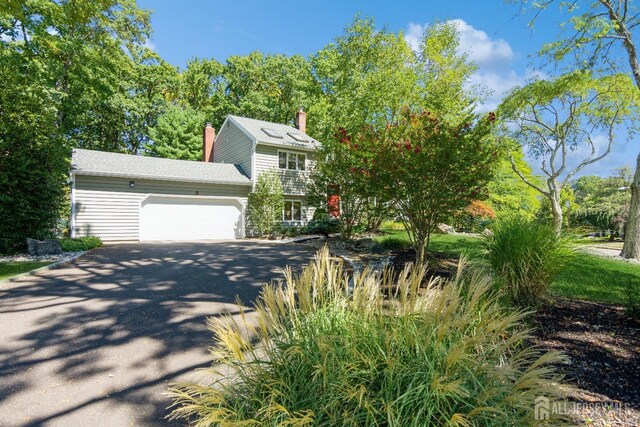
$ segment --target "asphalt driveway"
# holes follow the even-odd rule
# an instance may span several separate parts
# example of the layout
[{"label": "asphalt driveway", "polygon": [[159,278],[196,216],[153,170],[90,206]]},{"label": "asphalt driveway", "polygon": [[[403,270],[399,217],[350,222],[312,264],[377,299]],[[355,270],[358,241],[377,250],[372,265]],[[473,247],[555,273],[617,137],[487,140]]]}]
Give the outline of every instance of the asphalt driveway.
[{"label": "asphalt driveway", "polygon": [[246,305],[250,305],[264,283],[281,277],[280,270],[288,264],[298,268],[314,256],[311,249],[301,246],[242,241],[238,242],[111,245],[95,250],[68,266],[0,286],[0,426],[29,425],[99,426],[166,425],[168,399],[164,394],[171,382],[198,379],[195,369],[209,366],[210,361],[206,348],[214,342],[206,326],[206,317],[237,312],[236,295]]}]

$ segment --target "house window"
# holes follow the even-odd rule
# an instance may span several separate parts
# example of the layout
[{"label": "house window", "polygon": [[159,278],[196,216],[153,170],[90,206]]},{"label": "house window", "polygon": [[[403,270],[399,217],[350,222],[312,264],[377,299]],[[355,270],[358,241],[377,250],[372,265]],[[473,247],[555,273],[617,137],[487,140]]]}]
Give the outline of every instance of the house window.
[{"label": "house window", "polygon": [[296,170],[303,171],[305,170],[306,156],[305,154],[292,152],[282,151],[278,151],[278,165],[279,169]]},{"label": "house window", "polygon": [[302,221],[302,216],[301,201],[285,201],[284,205],[283,216],[283,221]]}]

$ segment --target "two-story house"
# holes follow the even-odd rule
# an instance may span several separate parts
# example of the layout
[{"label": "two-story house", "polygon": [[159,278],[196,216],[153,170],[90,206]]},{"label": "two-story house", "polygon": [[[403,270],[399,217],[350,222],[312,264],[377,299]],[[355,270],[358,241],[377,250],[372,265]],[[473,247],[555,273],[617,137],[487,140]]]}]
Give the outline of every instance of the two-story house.
[{"label": "two-story house", "polygon": [[314,152],[319,143],[306,134],[306,113],[300,110],[296,116],[297,127],[228,115],[217,135],[209,123],[203,131],[203,162],[166,159],[78,149],[73,150],[71,176],[71,236],[98,236],[104,241],[134,241],[228,239],[243,238],[245,234],[245,214],[248,194],[252,191],[260,174],[268,170],[276,170],[281,177],[285,195],[285,204],[282,217],[284,223],[302,225],[312,218],[313,208],[306,206],[304,199],[309,173],[314,161]]}]

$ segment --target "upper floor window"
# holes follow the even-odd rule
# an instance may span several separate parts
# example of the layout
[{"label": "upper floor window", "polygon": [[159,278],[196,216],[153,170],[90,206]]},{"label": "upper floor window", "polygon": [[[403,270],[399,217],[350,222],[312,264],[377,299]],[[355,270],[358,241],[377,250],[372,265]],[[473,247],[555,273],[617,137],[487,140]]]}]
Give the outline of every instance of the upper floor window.
[{"label": "upper floor window", "polygon": [[306,156],[305,154],[285,151],[278,151],[278,165],[279,169],[298,170],[303,171],[305,170]]}]

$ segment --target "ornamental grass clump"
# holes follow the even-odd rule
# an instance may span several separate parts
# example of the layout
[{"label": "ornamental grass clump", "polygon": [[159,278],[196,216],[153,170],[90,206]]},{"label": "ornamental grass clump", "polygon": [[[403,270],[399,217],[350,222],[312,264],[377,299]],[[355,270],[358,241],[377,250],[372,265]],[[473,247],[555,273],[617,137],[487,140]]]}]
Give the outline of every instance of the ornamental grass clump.
[{"label": "ornamental grass clump", "polygon": [[495,282],[512,305],[523,307],[535,307],[544,302],[547,296],[549,287],[556,276],[570,259],[573,252],[567,238],[558,235],[550,225],[516,217],[501,220],[495,224],[490,235],[485,238],[486,258],[494,277]]},{"label": "ornamental grass clump", "polygon": [[[339,262],[332,259],[325,247],[298,276],[286,271],[284,285],[264,287],[254,312],[214,320],[210,323],[218,344],[211,350],[216,362],[210,372],[216,379],[210,385],[182,384],[172,387],[171,394],[175,403],[171,418],[186,418],[198,426],[428,426],[520,426],[533,424],[533,401],[538,396],[557,397],[555,365],[564,359],[555,351],[544,354],[525,344],[530,332],[520,324],[524,313],[504,308],[490,291],[491,283],[485,276],[460,269],[455,279],[448,282],[436,280],[422,288],[424,269],[407,268],[393,284],[390,272],[378,275],[366,270],[350,281]],[[548,423],[556,425],[558,421],[553,414]]]}]

